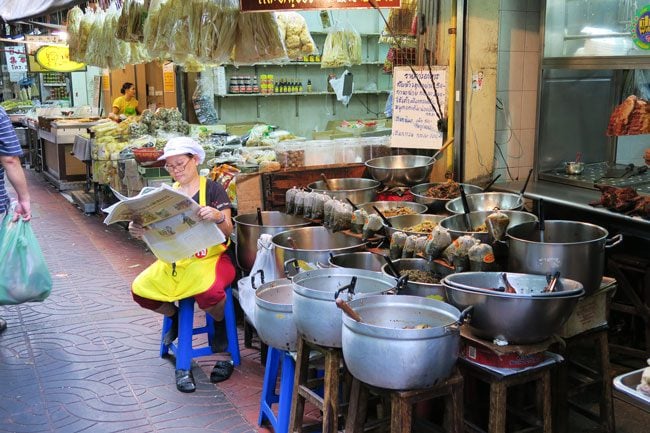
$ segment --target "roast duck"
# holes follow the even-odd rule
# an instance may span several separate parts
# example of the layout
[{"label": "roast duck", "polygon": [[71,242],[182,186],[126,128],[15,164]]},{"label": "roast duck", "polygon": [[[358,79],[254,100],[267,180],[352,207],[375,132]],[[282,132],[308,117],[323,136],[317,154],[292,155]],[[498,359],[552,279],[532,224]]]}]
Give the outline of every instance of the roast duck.
[{"label": "roast duck", "polygon": [[636,190],[630,187],[626,187],[622,188],[604,185],[595,185],[601,192],[601,196],[599,201],[589,203],[593,206],[602,206],[612,211],[639,216],[645,219],[650,219],[650,197],[639,195]]}]

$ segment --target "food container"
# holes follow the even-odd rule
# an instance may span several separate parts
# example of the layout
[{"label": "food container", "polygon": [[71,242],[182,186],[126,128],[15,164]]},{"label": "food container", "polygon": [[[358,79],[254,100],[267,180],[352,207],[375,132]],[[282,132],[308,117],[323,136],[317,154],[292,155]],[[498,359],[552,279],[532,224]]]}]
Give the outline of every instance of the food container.
[{"label": "food container", "polygon": [[540,274],[553,274],[559,271],[562,276],[579,281],[583,286],[588,296],[599,288],[604,273],[605,257],[605,249],[613,247],[622,241],[622,235],[617,235],[609,239],[607,230],[599,226],[583,222],[556,220],[549,220],[544,223],[544,238],[542,242],[538,223],[532,222],[522,224],[509,228],[506,233],[509,250],[508,259],[508,269],[513,272],[518,272]]},{"label": "food container", "polygon": [[305,166],[305,148],[301,145],[279,144],[275,146],[276,158],[282,168],[296,168]]},{"label": "food container", "polygon": [[565,172],[566,174],[571,175],[579,175],[584,171],[585,165],[583,162],[575,162],[571,161],[573,162],[565,162],[564,166]]},{"label": "food container", "polygon": [[637,390],[637,386],[641,383],[641,380],[644,369],[639,369],[615,377],[613,382],[614,388],[614,395],[619,398],[649,414],[650,414],[650,395],[645,394]]},{"label": "food container", "polygon": [[254,263],[257,253],[257,241],[262,234],[274,235],[290,229],[309,226],[310,222],[301,217],[290,215],[276,211],[265,211],[261,213],[263,225],[259,225],[257,213],[240,214],[233,218],[236,225],[236,253],[238,265],[245,270],[250,270]]},{"label": "food container", "polygon": [[[470,235],[478,239],[484,243],[489,243],[491,240],[487,231],[476,231],[474,230],[485,223],[486,218],[494,211],[478,211],[469,213],[469,218],[472,229],[467,231],[466,226],[466,218],[465,214],[455,214],[443,219],[440,224],[443,228],[447,229],[452,238],[455,239],[463,235]],[[533,214],[522,211],[500,211],[508,216],[509,220],[508,228],[527,222],[535,222],[539,219]]]},{"label": "food container", "polygon": [[343,201],[347,198],[354,203],[364,203],[372,201],[376,198],[377,188],[381,185],[378,181],[362,178],[339,178],[337,179],[328,179],[329,189],[323,180],[308,184],[308,188],[316,192],[325,193],[333,198]]},{"label": "food container", "polygon": [[[378,272],[346,268],[327,268],[298,273],[293,278],[293,311],[296,327],[305,340],[318,345],[341,348],[342,313],[335,303],[336,298],[340,296],[345,300],[386,292],[394,288],[397,283],[395,279]],[[356,278],[353,290],[349,287],[352,283],[352,278]]]},{"label": "food container", "polygon": [[[440,301],[417,296],[394,295],[378,296],[374,295],[353,300],[348,304],[361,316],[362,321],[358,322],[343,314],[342,345],[343,356],[347,367],[351,374],[362,382],[385,389],[406,390],[428,388],[445,379],[450,375],[458,357],[460,338],[460,333],[458,323],[462,321],[461,312],[452,306]],[[409,329],[418,326],[424,325],[422,329]]]},{"label": "food container", "polygon": [[[501,210],[521,210],[523,207],[523,197],[519,194],[495,192],[482,193],[468,194],[467,199],[470,212],[479,211],[490,211],[497,208]],[[464,213],[463,205],[460,197],[459,197],[448,202],[445,207],[449,212],[459,214]]]},{"label": "food container", "polygon": [[418,184],[428,179],[433,167],[433,161],[431,157],[426,156],[404,155],[398,155],[394,156],[388,156],[371,159],[365,163],[372,178],[380,182],[388,187],[405,186],[410,186]]},{"label": "food container", "polygon": [[157,167],[163,167],[165,163],[165,160],[158,161],[158,158],[162,156],[164,152],[160,150],[153,147],[144,147],[132,149],[133,154],[135,159],[139,164],[150,168]]},{"label": "food container", "polygon": [[295,351],[297,346],[297,330],[293,318],[292,308],[293,288],[291,280],[287,279],[279,279],[274,281],[268,282],[256,289],[255,298],[255,321],[257,334],[263,342],[269,346],[284,350]]},{"label": "food container", "polygon": [[364,210],[369,214],[376,213],[374,207],[376,207],[382,214],[388,218],[394,216],[399,216],[395,212],[400,208],[407,208],[410,212],[403,215],[414,214],[420,214],[426,212],[427,206],[415,202],[399,201],[375,201],[361,204],[358,204],[358,209]]},{"label": "food container", "polygon": [[[458,196],[447,198],[434,198],[427,195],[427,191],[431,188],[443,184],[440,182],[435,182],[433,183],[426,183],[417,185],[410,188],[410,192],[414,195],[415,202],[422,204],[427,205],[429,213],[436,213],[445,212],[445,205],[451,200]],[[466,194],[481,193],[483,189],[475,185],[460,183],[464,188]]]},{"label": "food container", "polygon": [[[440,280],[454,271],[453,269],[445,267],[437,262],[428,260],[421,258],[404,258],[391,261],[393,265],[400,273],[405,270],[415,270],[424,271],[436,276]],[[406,287],[400,288],[399,295],[406,295],[428,297],[436,297],[440,300],[445,300],[445,290],[441,283],[428,283],[416,281],[410,278],[406,281]],[[391,271],[388,264],[384,263],[381,270],[385,275],[396,277]]]},{"label": "food container", "polygon": [[430,233],[409,231],[404,229],[426,222],[429,222],[433,224],[437,224],[446,217],[443,215],[416,214],[414,215],[404,215],[388,218],[392,226],[393,227],[384,226],[388,237],[392,237],[393,233],[400,231],[408,235],[414,235],[425,236]]},{"label": "food container", "polygon": [[504,340],[511,344],[530,344],[540,342],[550,337],[560,328],[572,313],[580,297],[585,295],[581,284],[575,281],[561,278],[554,292],[547,294],[529,294],[540,292],[547,284],[545,276],[536,275],[507,273],[507,278],[514,287],[524,292],[524,294],[510,294],[487,289],[502,286],[501,272],[469,272],[449,275],[442,280],[445,289],[448,302],[460,309],[474,306],[469,325],[476,336],[489,340],[496,339]]},{"label": "food container", "polygon": [[299,260],[304,267],[316,269],[319,263],[328,263],[330,253],[335,255],[340,253],[360,251],[365,249],[365,242],[357,238],[340,233],[332,233],[324,227],[318,227],[307,227],[289,230],[276,234],[272,239],[275,249],[276,268],[280,274],[284,274],[286,261],[293,259]]},{"label": "food container", "polygon": [[344,253],[330,256],[328,263],[334,267],[361,269],[379,272],[381,271],[384,264],[384,261],[380,255],[369,252],[354,252],[350,253]]}]

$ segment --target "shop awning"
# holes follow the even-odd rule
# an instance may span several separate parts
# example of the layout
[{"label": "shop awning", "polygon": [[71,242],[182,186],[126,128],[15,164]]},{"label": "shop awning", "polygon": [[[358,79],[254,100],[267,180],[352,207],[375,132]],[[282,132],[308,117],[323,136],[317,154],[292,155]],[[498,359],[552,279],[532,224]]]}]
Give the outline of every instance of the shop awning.
[{"label": "shop awning", "polygon": [[73,7],[74,5],[83,3],[83,0],[0,0],[0,17],[6,22],[10,22],[25,19],[38,17],[52,13],[62,9]]}]

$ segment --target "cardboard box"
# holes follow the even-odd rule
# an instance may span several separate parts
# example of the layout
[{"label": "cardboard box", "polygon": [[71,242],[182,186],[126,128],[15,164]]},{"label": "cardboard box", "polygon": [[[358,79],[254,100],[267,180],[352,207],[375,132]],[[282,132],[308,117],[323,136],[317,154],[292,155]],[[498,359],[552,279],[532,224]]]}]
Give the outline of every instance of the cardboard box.
[{"label": "cardboard box", "polygon": [[253,174],[238,174],[235,179],[236,194],[237,200],[237,213],[240,214],[255,213],[258,207],[263,208],[262,194],[261,177],[258,173]]},{"label": "cardboard box", "polygon": [[461,350],[461,355],[465,358],[481,364],[502,368],[523,368],[537,365],[545,359],[544,351],[528,354],[521,354],[516,352],[504,353],[496,353],[487,348],[465,340]]},{"label": "cardboard box", "polygon": [[573,312],[567,321],[557,334],[563,338],[569,338],[587,331],[607,324],[607,310],[608,300],[614,295],[616,287],[616,281],[611,278],[605,277],[599,289],[591,295],[580,299],[577,304]]}]

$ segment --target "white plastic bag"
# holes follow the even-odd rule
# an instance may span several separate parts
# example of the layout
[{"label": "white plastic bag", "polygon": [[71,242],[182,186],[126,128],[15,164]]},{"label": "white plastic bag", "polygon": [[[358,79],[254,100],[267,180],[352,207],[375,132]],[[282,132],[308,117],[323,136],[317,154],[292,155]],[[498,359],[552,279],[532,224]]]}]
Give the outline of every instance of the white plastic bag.
[{"label": "white plastic bag", "polygon": [[249,276],[240,279],[238,283],[239,297],[239,302],[245,314],[248,321],[255,327],[255,290],[265,283],[280,278],[275,267],[275,249],[271,241],[272,236],[268,234],[262,234],[257,242],[258,252]]}]

